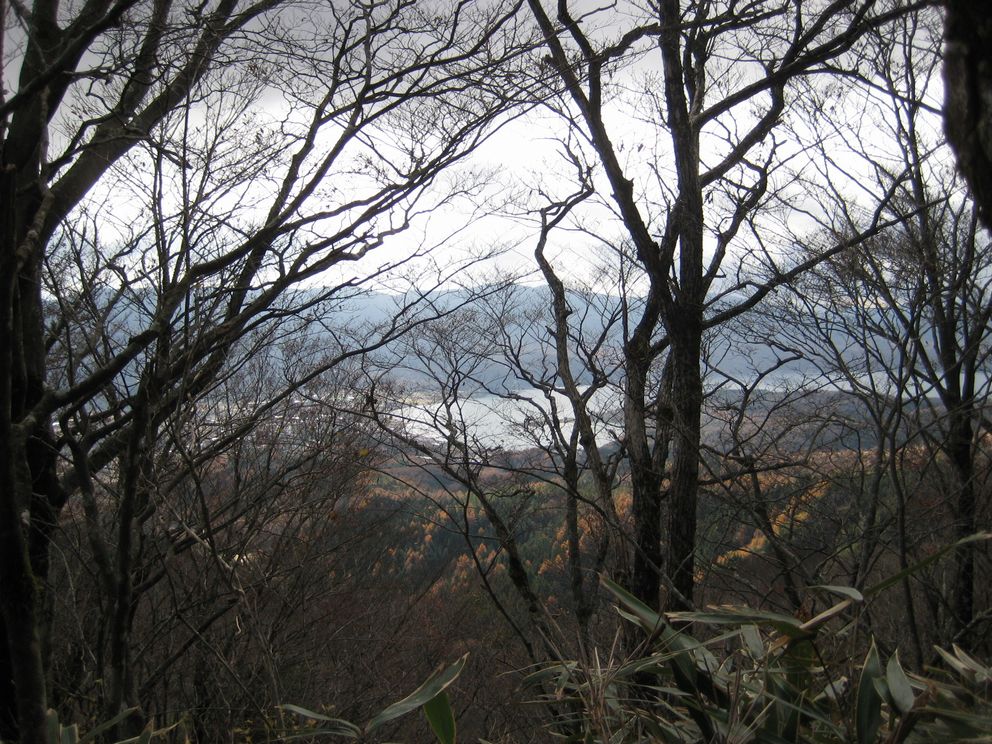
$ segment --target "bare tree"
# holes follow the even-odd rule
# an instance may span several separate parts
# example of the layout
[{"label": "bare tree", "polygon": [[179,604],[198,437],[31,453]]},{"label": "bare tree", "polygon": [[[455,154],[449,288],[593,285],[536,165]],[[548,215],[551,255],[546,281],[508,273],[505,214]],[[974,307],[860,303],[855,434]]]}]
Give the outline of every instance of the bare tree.
[{"label": "bare tree", "polygon": [[[823,373],[823,382],[855,400],[862,413],[864,444],[847,446],[862,463],[863,482],[851,481],[859,522],[850,534],[856,559],[844,569],[853,585],[865,586],[881,567],[904,570],[940,545],[964,539],[980,529],[986,497],[987,453],[985,446],[990,295],[989,238],[962,183],[945,169],[939,105],[934,99],[940,59],[939,17],[925,15],[905,18],[885,35],[873,36],[865,57],[874,88],[857,99],[860,109],[879,112],[879,126],[870,138],[839,121],[830,159],[838,169],[822,203],[831,204],[828,242],[854,229],[859,206],[848,188],[851,172],[863,173],[859,188],[877,193],[893,191],[892,211],[908,215],[902,225],[867,241],[861,251],[848,251],[829,260],[796,284],[772,333],[780,344],[796,350]],[[987,618],[978,565],[984,559],[982,549],[965,546],[954,552],[953,569],[944,576],[940,568],[903,582],[899,616],[907,619],[917,664],[923,665],[929,640],[945,643],[979,636]],[[839,163],[837,143],[841,143],[848,158]]]},{"label": "bare tree", "polygon": [[[467,176],[443,176],[483,139],[512,100],[498,86],[500,65],[519,54],[521,36],[512,5],[467,3],[429,10],[404,1],[324,7],[295,2],[222,0],[213,6],[125,0],[61,8],[58,3],[5,4],[4,73],[20,65],[17,87],[2,103],[3,138],[0,318],[2,322],[0,565],[5,639],[0,655],[0,737],[25,742],[43,742],[46,695],[43,629],[51,543],[61,512],[88,479],[113,467],[119,480],[119,613],[127,613],[132,541],[143,517],[158,444],[173,416],[209,393],[227,366],[251,351],[241,341],[284,318],[316,310],[318,301],[288,292],[296,285],[338,266],[343,288],[355,283],[344,267],[358,264],[357,277],[380,270],[360,262],[438,203],[475,188]],[[48,268],[56,296],[48,295],[43,277]]]},{"label": "bare tree", "polygon": [[[765,296],[822,258],[818,255],[806,263],[789,263],[760,248],[763,210],[784,199],[780,175],[791,154],[775,133],[790,116],[793,97],[814,76],[847,70],[852,60],[846,55],[867,33],[924,4],[878,9],[874,3],[845,2],[816,5],[789,2],[745,5],[665,1],[583,13],[562,2],[553,16],[538,0],[528,3],[546,41],[547,61],[566,91],[557,105],[576,140],[587,143],[587,160],[602,176],[604,203],[612,211],[647,280],[646,299],[638,316],[631,319],[625,342],[625,444],[630,466],[637,547],[630,584],[637,597],[657,607],[660,569],[672,580],[666,603],[674,608],[691,604],[700,473],[700,413],[703,400],[701,365],[704,332],[757,305]],[[635,117],[653,129],[655,137],[634,142],[611,130],[610,110],[633,79]],[[651,369],[665,356],[665,382],[652,390],[648,385]],[[878,212],[870,212],[852,242],[879,229]],[[662,530],[663,504],[667,504],[668,527]]]}]

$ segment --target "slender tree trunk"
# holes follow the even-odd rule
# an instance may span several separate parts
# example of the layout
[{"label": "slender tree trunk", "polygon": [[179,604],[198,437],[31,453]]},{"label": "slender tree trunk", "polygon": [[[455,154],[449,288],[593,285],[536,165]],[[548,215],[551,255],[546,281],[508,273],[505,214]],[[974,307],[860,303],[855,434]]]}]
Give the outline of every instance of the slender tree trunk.
[{"label": "slender tree trunk", "polygon": [[[949,455],[958,483],[958,491],[955,506],[955,521],[954,536],[957,541],[972,535],[976,532],[976,505],[972,453],[972,426],[968,410],[950,411],[952,422],[947,445]],[[974,587],[975,551],[973,545],[963,545],[955,551],[954,563],[953,602],[952,607],[954,616],[953,631],[956,635],[967,629],[974,618]],[[955,642],[960,642],[961,638],[955,638]]]},{"label": "slender tree trunk", "polygon": [[701,336],[698,323],[689,321],[684,330],[673,329],[671,351],[672,356],[674,427],[670,497],[668,516],[668,551],[667,570],[674,588],[683,596],[671,595],[666,605],[668,609],[683,610],[691,609],[684,601],[692,603],[695,574],[694,556],[696,540],[702,394],[702,384],[700,368]]},{"label": "slender tree trunk", "polygon": [[631,505],[634,533],[634,552],[629,589],[639,599],[653,609],[659,609],[659,573],[663,568],[663,559],[661,522],[662,504],[661,475],[655,468],[646,426],[645,406],[647,365],[643,361],[646,347],[638,352],[636,338],[627,347],[626,391],[624,404],[625,412],[625,432],[630,463]]},{"label": "slender tree trunk", "polygon": [[[889,457],[889,469],[897,504],[898,554],[900,571],[907,571],[910,565],[907,523],[907,496],[901,480],[902,476],[896,457]],[[914,657],[914,669],[922,670],[924,662],[923,646],[910,578],[907,574],[901,583],[905,606],[905,610],[911,638]],[[895,444],[892,440],[893,432],[890,431],[890,447],[895,453]]]}]

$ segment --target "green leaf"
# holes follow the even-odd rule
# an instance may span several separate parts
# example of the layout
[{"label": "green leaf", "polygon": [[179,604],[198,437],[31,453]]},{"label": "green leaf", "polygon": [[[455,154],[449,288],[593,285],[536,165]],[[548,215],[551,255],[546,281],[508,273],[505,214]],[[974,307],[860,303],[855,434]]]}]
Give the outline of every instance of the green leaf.
[{"label": "green leaf", "polygon": [[123,710],[111,719],[90,730],[80,738],[79,744],[86,744],[93,741],[132,715],[138,712],[138,707],[133,707]]},{"label": "green leaf", "polygon": [[911,566],[893,575],[879,583],[864,591],[864,595],[869,597],[887,589],[920,570],[938,561],[949,552],[973,542],[992,540],[992,532],[982,532],[967,537],[945,546],[933,554]]},{"label": "green leaf", "polygon": [[992,717],[984,715],[934,706],[928,706],[918,709],[920,713],[934,718],[946,724],[961,735],[970,737],[987,733],[992,727]]},{"label": "green leaf", "polygon": [[973,671],[958,658],[940,647],[935,647],[935,649],[948,665],[952,669],[960,676],[966,679],[972,679],[973,675]]},{"label": "green leaf", "polygon": [[620,612],[627,617],[633,617],[637,623],[652,636],[657,636],[664,648],[672,652],[672,662],[678,687],[694,695],[699,693],[695,658],[691,651],[700,645],[689,636],[675,631],[663,617],[617,584],[604,576],[601,580],[604,587],[616,597],[626,612]]},{"label": "green leaf", "polygon": [[553,662],[526,675],[522,681],[522,686],[527,687],[540,685],[553,680],[557,686],[562,686],[578,666],[575,662],[566,661],[564,662]]},{"label": "green leaf", "polygon": [[893,704],[900,714],[905,715],[912,709],[915,699],[909,680],[898,659],[898,650],[889,660],[886,667],[886,679]]},{"label": "green leaf", "polygon": [[297,705],[289,704],[284,704],[279,706],[280,708],[300,715],[313,720],[330,722],[340,720]]},{"label": "green leaf", "polygon": [[151,728],[146,728],[139,736],[117,743],[120,744],[149,744],[152,737],[152,732]]},{"label": "green leaf", "polygon": [[625,609],[647,633],[653,634],[668,624],[660,615],[620,586],[604,576],[601,580],[604,587],[614,595]]},{"label": "green leaf", "polygon": [[447,693],[442,692],[424,705],[424,713],[440,744],[456,744],[456,723]]},{"label": "green leaf", "polygon": [[808,587],[811,589],[818,589],[843,596],[859,603],[864,601],[864,597],[862,593],[853,587],[837,585],[815,585]]},{"label": "green leaf", "polygon": [[[794,702],[780,694],[781,685],[769,685],[763,694],[775,704],[775,708],[783,708],[805,719],[815,720],[822,725],[824,731],[833,731],[837,729],[835,721],[819,707],[814,700],[810,700],[801,695],[792,694],[788,696],[799,702]],[[781,711],[776,711],[776,715],[781,719]]]},{"label": "green leaf", "polygon": [[873,641],[864,664],[857,691],[856,722],[857,741],[861,744],[873,744],[878,730],[881,724],[881,705],[882,699],[875,685],[875,680],[883,678],[883,671],[877,649]]},{"label": "green leaf", "polygon": [[856,601],[849,597],[836,604],[828,608],[801,625],[802,630],[810,634],[828,621],[841,614]]},{"label": "green leaf", "polygon": [[887,681],[882,677],[877,677],[872,680],[875,689],[882,701],[894,706],[891,696]]},{"label": "green leaf", "polygon": [[760,660],[764,658],[766,654],[766,649],[762,637],[756,625],[748,624],[741,627],[741,635],[748,652],[752,659],[756,660]]},{"label": "green leaf", "polygon": [[974,681],[979,682],[988,682],[992,677],[992,669],[987,667],[971,656],[956,644],[952,644],[952,647],[958,660],[974,673]]},{"label": "green leaf", "polygon": [[753,625],[766,625],[774,628],[781,633],[791,638],[804,637],[810,634],[801,627],[802,623],[795,617],[783,614],[740,607],[720,607],[696,612],[682,612],[672,613],[668,615],[672,620],[710,624]]},{"label": "green leaf", "polygon": [[52,709],[48,709],[46,713],[46,719],[47,739],[50,744],[60,744],[60,725],[57,712]]},{"label": "green leaf", "polygon": [[288,740],[310,737],[317,735],[326,735],[343,736],[355,739],[359,738],[362,732],[360,728],[354,724],[345,720],[331,717],[302,707],[290,704],[282,704],[280,708],[313,720],[322,722],[324,725],[298,733],[291,733],[283,735],[283,739]]},{"label": "green leaf", "polygon": [[344,720],[337,720],[321,726],[293,732],[280,734],[278,741],[311,740],[317,737],[323,737],[327,736],[357,739],[361,738],[361,730],[353,724]]},{"label": "green leaf", "polygon": [[422,707],[441,693],[455,681],[464,667],[468,654],[465,654],[451,666],[435,674],[425,682],[407,697],[389,706],[373,718],[364,728],[365,733],[371,732],[383,724],[407,714],[412,711]]}]

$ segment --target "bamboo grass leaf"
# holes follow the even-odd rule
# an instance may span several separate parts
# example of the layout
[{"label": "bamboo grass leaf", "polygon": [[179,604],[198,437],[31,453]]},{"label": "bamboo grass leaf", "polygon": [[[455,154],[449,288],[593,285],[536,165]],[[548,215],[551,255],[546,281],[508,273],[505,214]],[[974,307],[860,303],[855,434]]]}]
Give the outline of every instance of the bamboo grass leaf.
[{"label": "bamboo grass leaf", "polygon": [[863,667],[858,687],[855,719],[858,744],[872,744],[881,725],[881,705],[882,699],[875,685],[875,680],[883,678],[883,672],[877,649],[873,641]]},{"label": "bamboo grass leaf", "polygon": [[407,697],[389,706],[373,718],[365,727],[364,731],[368,733],[388,722],[407,714],[425,705],[446,690],[457,678],[463,669],[467,660],[467,654],[445,669],[440,671],[431,677]]}]

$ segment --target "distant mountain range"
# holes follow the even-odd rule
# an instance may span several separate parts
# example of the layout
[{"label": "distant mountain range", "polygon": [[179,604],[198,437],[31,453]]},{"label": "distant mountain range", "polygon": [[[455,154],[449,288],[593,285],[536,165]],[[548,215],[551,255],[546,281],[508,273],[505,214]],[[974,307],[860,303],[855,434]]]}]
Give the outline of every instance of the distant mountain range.
[{"label": "distant mountain range", "polygon": [[[475,323],[483,315],[502,313],[526,316],[530,326],[527,330],[518,325],[507,330],[507,335],[515,342],[517,358],[534,374],[551,373],[557,366],[554,349],[548,344],[547,329],[551,326],[550,294],[547,288],[517,285],[509,289],[454,290],[439,292],[422,301],[404,317],[426,319],[432,314],[452,313],[450,317],[437,323],[433,333],[415,329],[414,334],[427,335],[442,343],[457,344],[455,336],[438,336],[437,329],[453,323],[453,329],[464,330],[457,322],[460,313],[472,312],[472,296],[483,295],[482,308],[474,311]],[[711,387],[726,382],[726,377],[741,381],[753,380],[759,371],[776,370],[762,381],[762,387],[774,388],[817,373],[813,365],[800,359],[778,367],[786,354],[769,344],[756,343],[742,332],[742,326],[730,324],[708,338],[705,370]],[[604,369],[614,368],[611,377],[619,383],[619,371],[616,363],[622,343],[623,325],[616,320],[621,300],[615,296],[571,292],[568,298],[576,334],[581,327],[582,338],[590,348],[602,334],[611,314],[615,319],[597,353]],[[426,391],[437,387],[430,368],[437,372],[441,355],[431,354],[429,339],[421,338],[417,343],[405,338],[391,345],[376,357],[385,365],[393,361],[393,377],[412,388]],[[336,311],[335,326],[344,329],[370,329],[387,323],[401,311],[408,299],[400,296],[373,292],[348,298]],[[485,348],[494,359],[491,365],[480,364],[473,367],[471,376],[480,386],[490,389],[513,389],[526,387],[526,383],[513,374],[495,349]],[[572,371],[581,385],[592,382],[591,370],[581,364],[574,364]],[[574,352],[577,342],[573,339],[573,360],[582,356]]]},{"label": "distant mountain range", "polygon": [[[494,393],[525,393],[530,386],[525,378],[488,339],[485,328],[498,317],[506,321],[502,337],[512,348],[517,364],[541,380],[554,381],[558,363],[549,339],[551,298],[546,287],[516,285],[440,291],[421,297],[350,289],[324,297],[328,290],[317,287],[297,289],[291,297],[282,298],[275,316],[306,329],[311,345],[351,349],[376,342],[389,327],[411,328],[370,354],[379,370],[411,392],[420,391],[426,401],[440,391],[439,379],[451,383],[449,372],[460,366],[459,395],[480,399]],[[762,406],[781,408],[781,400],[803,377],[817,378],[815,365],[801,358],[780,364],[788,355],[779,343],[762,343],[743,322],[726,325],[707,339],[706,386],[713,393],[708,407],[713,414],[703,423],[708,439],[721,437],[720,408],[731,410],[741,400],[741,384],[752,385],[762,371],[774,370],[763,377],[750,409],[759,412]],[[618,319],[622,298],[604,294],[569,292],[572,359],[581,359],[584,353],[595,357],[615,389],[623,384],[619,362],[624,326]],[[122,340],[144,328],[155,297],[133,288],[128,301],[116,306],[110,317]],[[810,417],[818,411],[841,408],[857,430],[865,415],[835,387],[821,384],[821,389],[796,404]],[[592,371],[579,363],[571,370],[580,386],[593,382]],[[271,354],[274,364],[287,363],[277,345],[259,353]],[[292,332],[288,330],[280,338],[292,342]],[[639,313],[633,298],[631,315]],[[851,346],[851,356],[862,353]]]}]

